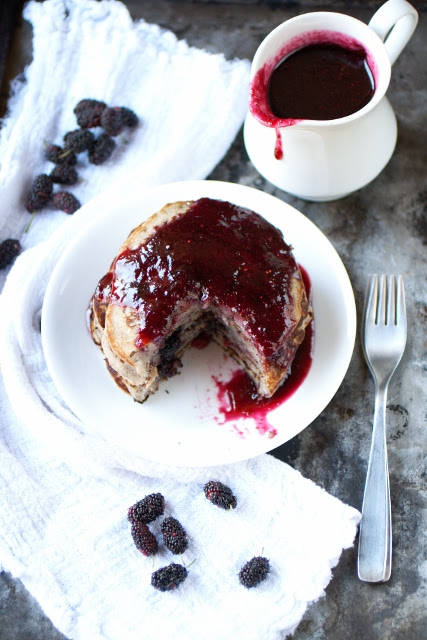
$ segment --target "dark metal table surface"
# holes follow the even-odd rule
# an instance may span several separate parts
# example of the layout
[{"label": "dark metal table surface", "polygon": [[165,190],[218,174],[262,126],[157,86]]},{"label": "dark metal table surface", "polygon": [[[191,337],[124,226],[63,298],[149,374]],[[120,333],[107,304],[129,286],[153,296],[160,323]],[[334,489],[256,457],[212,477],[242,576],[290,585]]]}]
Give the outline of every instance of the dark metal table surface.
[{"label": "dark metal table surface", "polygon": [[[295,640],[344,640],[348,639],[415,640],[427,639],[426,472],[427,431],[425,427],[426,406],[425,395],[426,352],[425,325],[427,316],[426,275],[427,207],[426,170],[427,142],[426,78],[427,2],[413,2],[421,17],[415,34],[394,66],[388,96],[398,119],[398,143],[392,159],[377,179],[363,189],[343,199],[327,203],[316,203],[300,200],[273,187],[258,174],[247,157],[241,131],[225,158],[216,168],[210,178],[248,185],[272,194],[299,209],[325,233],[337,250],[347,269],[354,289],[357,307],[361,309],[368,274],[374,272],[402,272],[405,278],[409,321],[409,338],[404,358],[391,384],[388,403],[388,440],[393,519],[393,568],[391,580],[384,585],[370,585],[358,581],[355,570],[356,548],[344,552],[323,598],[308,609],[294,636]],[[373,407],[373,383],[363,360],[358,334],[349,370],[337,394],[319,417],[300,434],[271,453],[290,464],[329,492],[360,510],[369,451]],[[372,1],[309,1],[269,2],[242,0],[235,2],[213,1],[128,0],[127,4],[133,17],[159,24],[195,46],[214,52],[223,52],[227,58],[252,58],[262,39],[279,23],[302,12],[322,9],[342,11],[367,22],[381,3]],[[64,638],[52,625],[20,582],[6,573],[0,573],[0,640],[59,640]],[[31,60],[31,27],[20,18],[22,0],[2,0],[0,11],[0,73],[3,77],[0,107],[0,115],[4,114],[10,80]]]}]

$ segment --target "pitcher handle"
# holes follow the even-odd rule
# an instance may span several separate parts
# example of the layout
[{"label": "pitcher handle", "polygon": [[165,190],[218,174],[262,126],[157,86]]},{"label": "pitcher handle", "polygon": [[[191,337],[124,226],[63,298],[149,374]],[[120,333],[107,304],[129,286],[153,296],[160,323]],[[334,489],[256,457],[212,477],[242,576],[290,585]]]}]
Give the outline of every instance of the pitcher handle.
[{"label": "pitcher handle", "polygon": [[418,13],[410,3],[405,0],[388,0],[378,9],[369,22],[369,27],[376,32],[383,42],[388,54],[392,66],[410,39],[418,23]]}]

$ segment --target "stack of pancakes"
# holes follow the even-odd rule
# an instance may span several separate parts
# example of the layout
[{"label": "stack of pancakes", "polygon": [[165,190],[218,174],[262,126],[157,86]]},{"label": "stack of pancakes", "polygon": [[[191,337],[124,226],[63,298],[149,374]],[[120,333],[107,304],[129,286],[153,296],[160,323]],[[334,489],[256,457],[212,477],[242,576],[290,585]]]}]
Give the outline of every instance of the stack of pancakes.
[{"label": "stack of pancakes", "polygon": [[205,198],[197,201],[170,203],[134,229],[120,248],[108,272],[100,281],[90,303],[90,328],[93,339],[101,348],[108,368],[117,384],[137,401],[142,402],[158,389],[159,382],[177,373],[183,353],[201,333],[206,333],[242,366],[255,383],[259,396],[270,398],[290,373],[293,359],[312,317],[302,277],[289,246],[284,241],[281,232],[256,213],[225,202]]}]

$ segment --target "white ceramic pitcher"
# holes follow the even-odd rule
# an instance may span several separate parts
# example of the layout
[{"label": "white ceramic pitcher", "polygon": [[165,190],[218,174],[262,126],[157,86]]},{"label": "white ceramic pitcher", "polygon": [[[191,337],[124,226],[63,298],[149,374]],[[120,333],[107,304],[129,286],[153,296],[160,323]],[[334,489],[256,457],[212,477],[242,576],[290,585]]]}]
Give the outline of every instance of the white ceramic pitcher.
[{"label": "white ceramic pitcher", "polygon": [[[392,156],[397,138],[397,126],[394,111],[385,95],[390,81],[392,65],[406,45],[416,28],[418,17],[416,10],[405,0],[388,0],[374,15],[368,25],[350,16],[332,12],[316,12],[303,14],[285,22],[272,31],[261,44],[252,61],[249,112],[245,120],[244,135],[246,150],[253,165],[267,180],[284,191],[307,200],[322,201],[338,199],[366,185],[380,173]],[[374,81],[374,94],[368,104],[353,114],[334,120],[284,120],[272,114],[267,99],[268,78],[280,61],[292,52],[304,45],[327,41],[338,42],[342,38],[356,40],[366,51],[367,59]]]}]

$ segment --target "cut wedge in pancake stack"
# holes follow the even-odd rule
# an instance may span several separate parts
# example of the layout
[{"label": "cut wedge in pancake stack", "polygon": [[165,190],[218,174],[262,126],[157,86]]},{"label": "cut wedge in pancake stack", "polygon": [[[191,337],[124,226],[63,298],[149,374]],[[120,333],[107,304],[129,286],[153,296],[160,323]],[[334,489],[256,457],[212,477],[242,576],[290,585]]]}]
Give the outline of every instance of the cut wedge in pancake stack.
[{"label": "cut wedge in pancake stack", "polygon": [[93,339],[102,349],[108,369],[119,386],[130,393],[136,401],[141,402],[158,389],[160,381],[177,374],[183,353],[201,333],[206,333],[244,368],[255,383],[259,396],[270,397],[288,376],[297,349],[303,340],[311,315],[303,280],[290,246],[284,241],[282,233],[257,213],[225,201],[202,198],[195,201],[169,203],[132,231],[120,248],[107,274],[100,280],[90,303],[90,327]]}]

